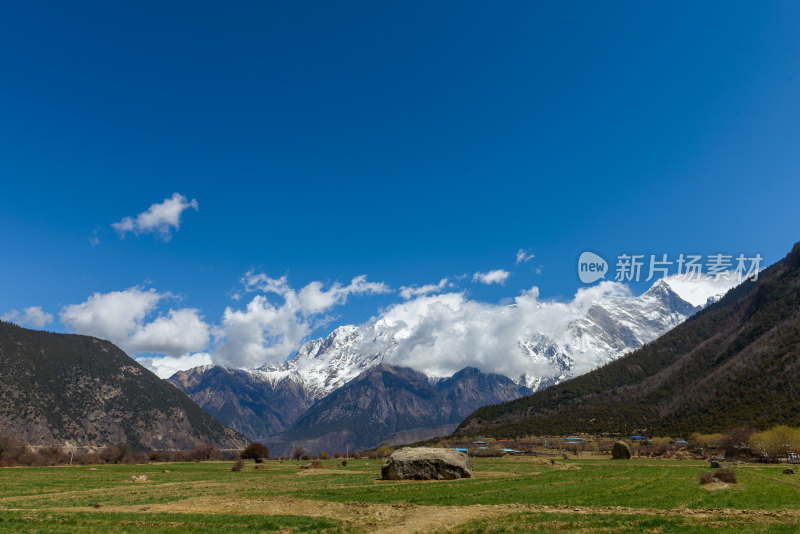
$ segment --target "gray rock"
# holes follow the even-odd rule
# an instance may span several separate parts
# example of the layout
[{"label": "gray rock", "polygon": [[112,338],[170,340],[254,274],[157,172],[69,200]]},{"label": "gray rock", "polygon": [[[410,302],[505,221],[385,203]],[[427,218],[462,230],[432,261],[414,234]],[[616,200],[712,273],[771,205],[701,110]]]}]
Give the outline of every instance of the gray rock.
[{"label": "gray rock", "polygon": [[631,459],[631,452],[629,446],[623,442],[619,441],[615,442],[612,448],[612,459]]},{"label": "gray rock", "polygon": [[393,452],[382,467],[381,471],[383,480],[422,480],[441,479],[446,480],[464,478],[471,478],[474,474],[469,457],[464,453],[453,449],[418,447],[406,447]]}]

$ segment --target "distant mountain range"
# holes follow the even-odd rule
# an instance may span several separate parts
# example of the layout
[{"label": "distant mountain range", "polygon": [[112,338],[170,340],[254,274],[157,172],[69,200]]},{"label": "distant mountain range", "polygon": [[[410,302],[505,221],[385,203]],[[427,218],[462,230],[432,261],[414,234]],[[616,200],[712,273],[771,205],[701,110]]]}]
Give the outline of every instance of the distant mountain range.
[{"label": "distant mountain range", "polygon": [[101,446],[125,441],[137,449],[187,449],[210,443],[222,448],[238,448],[247,443],[244,437],[223,425],[195,404],[190,398],[143,367],[110,342],[87,336],[51,333],[26,329],[9,323],[0,323],[0,434],[10,434],[31,444],[52,444],[63,445],[67,442],[85,446]]},{"label": "distant mountain range", "polygon": [[527,371],[511,378],[468,367],[448,377],[427,375],[396,363],[409,341],[406,331],[384,320],[362,326],[340,326],[326,338],[307,342],[291,360],[252,370],[230,369],[218,366],[204,366],[177,373],[168,379],[216,418],[250,438],[270,443],[275,452],[300,444],[312,451],[366,448],[388,441],[414,440],[449,433],[462,418],[479,406],[511,400],[560,382],[604,364],[658,337],[703,308],[683,300],[663,279],[639,297],[602,294],[563,325],[563,331],[541,330],[533,323],[517,341],[514,356],[528,362]]},{"label": "distant mountain range", "polygon": [[433,383],[424,375],[408,368],[380,364],[365,371],[354,379],[317,402],[285,432],[278,436],[273,448],[287,449],[291,446],[301,445],[310,450],[337,450],[370,448],[385,443],[403,443],[450,433],[464,417],[479,407],[512,399],[532,393],[527,387],[516,384],[507,377],[483,373],[473,368],[466,368],[451,377]]},{"label": "distant mountain range", "polygon": [[748,281],[732,290],[723,298],[655,341],[628,355],[591,372],[523,398],[477,410],[459,426],[457,433],[463,435],[519,436],[527,434],[554,435],[584,432],[595,433],[685,436],[694,431],[722,431],[743,424],[763,428],[778,424],[800,425],[800,252],[799,242],[784,259],[762,272],[756,282]]}]

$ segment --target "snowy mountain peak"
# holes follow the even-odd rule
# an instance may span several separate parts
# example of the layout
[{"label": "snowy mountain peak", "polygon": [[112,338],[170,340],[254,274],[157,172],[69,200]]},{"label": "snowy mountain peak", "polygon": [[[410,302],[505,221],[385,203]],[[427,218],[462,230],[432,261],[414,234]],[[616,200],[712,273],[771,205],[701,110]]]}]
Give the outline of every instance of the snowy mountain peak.
[{"label": "snowy mountain peak", "polygon": [[[404,304],[415,308],[410,311],[401,305],[376,322],[360,326],[339,326],[325,338],[307,341],[291,360],[258,368],[257,372],[266,380],[273,382],[287,378],[300,382],[317,398],[327,395],[368,369],[383,362],[413,368],[434,379],[446,378],[464,367],[473,366],[484,372],[503,374],[532,389],[540,389],[596,368],[654,339],[682,322],[702,307],[693,302],[701,298],[704,305],[712,294],[720,293],[720,285],[702,283],[699,289],[667,279],[659,279],[645,294],[635,297],[612,285],[607,288],[591,287],[579,293],[572,305],[542,303],[534,292],[524,295],[512,306],[466,308],[467,304],[459,294],[432,296]],[[495,351],[501,358],[480,351],[486,350],[469,340],[486,335],[505,337],[516,336],[516,342]],[[484,331],[475,332],[475,324],[476,320]]]}]

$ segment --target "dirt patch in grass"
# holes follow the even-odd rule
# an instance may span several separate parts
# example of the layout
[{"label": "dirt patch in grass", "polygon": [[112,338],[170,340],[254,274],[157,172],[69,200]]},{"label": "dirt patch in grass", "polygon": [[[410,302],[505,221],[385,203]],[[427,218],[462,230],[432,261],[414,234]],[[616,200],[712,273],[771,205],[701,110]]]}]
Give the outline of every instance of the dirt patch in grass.
[{"label": "dirt patch in grass", "polygon": [[[530,505],[520,504],[453,506],[426,506],[403,503],[387,504],[377,504],[357,502],[342,503],[284,497],[254,498],[197,497],[169,503],[148,505],[116,506],[106,506],[99,510],[103,512],[173,513],[212,514],[226,513],[235,514],[294,515],[342,520],[349,525],[384,534],[446,530],[470,521],[483,520],[518,512],[537,512],[575,514],[613,514],[662,516],[679,516],[713,520],[720,517],[737,517],[765,523],[800,517],[800,510],[768,511],[721,509],[691,509],[683,508],[668,510],[644,508]],[[50,508],[54,511],[99,511],[89,507],[75,508]]]},{"label": "dirt patch in grass", "polygon": [[302,476],[325,475],[359,475],[364,473],[359,471],[353,470],[342,469],[334,468],[319,468],[315,469],[308,469],[298,470],[293,476]]},{"label": "dirt patch in grass", "polygon": [[708,491],[712,491],[726,490],[731,488],[731,485],[725,482],[718,481],[714,481],[706,484],[701,485],[702,488]]}]

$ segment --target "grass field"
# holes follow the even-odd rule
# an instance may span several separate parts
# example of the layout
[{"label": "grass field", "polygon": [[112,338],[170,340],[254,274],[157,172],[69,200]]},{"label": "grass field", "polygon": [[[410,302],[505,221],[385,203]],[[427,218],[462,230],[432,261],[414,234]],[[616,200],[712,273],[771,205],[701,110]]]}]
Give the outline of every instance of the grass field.
[{"label": "grass field", "polygon": [[[20,468],[0,468],[0,532],[116,533],[121,532],[457,532],[463,533],[548,531],[561,532],[800,532],[800,475],[784,475],[779,465],[736,465],[739,485],[699,485],[699,475],[710,470],[705,462],[668,460],[615,461],[594,458],[550,461],[534,458],[511,458],[473,459],[476,478],[456,481],[392,482],[379,480],[380,460],[350,460],[346,468],[331,460],[322,469],[300,470],[297,462],[267,462],[265,468],[256,470],[251,462],[240,472],[230,472],[231,462]],[[129,477],[146,474],[150,481],[131,484]]]}]

